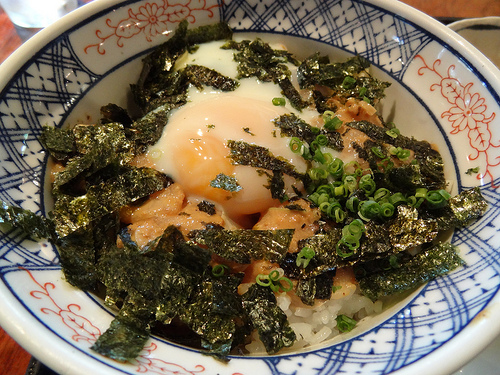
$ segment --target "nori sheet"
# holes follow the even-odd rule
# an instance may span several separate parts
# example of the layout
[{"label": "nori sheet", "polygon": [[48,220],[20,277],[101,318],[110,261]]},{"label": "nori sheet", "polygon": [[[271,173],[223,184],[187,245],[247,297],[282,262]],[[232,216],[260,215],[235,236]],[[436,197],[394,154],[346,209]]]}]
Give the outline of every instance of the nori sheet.
[{"label": "nori sheet", "polygon": [[7,224],[20,229],[24,232],[36,238],[41,239],[45,238],[55,240],[55,229],[52,221],[41,215],[36,214],[29,210],[26,210],[16,206],[10,205],[3,201],[0,201],[0,224]]},{"label": "nori sheet", "polygon": [[456,250],[455,246],[449,243],[440,243],[429,249],[424,250],[400,265],[398,268],[391,268],[375,274],[359,279],[359,285],[362,293],[371,299],[376,300],[382,297],[402,292],[423,284],[439,276],[444,275],[463,264],[463,262]]},{"label": "nori sheet", "polygon": [[124,172],[116,177],[95,185],[89,187],[84,195],[75,197],[66,195],[58,197],[53,211],[52,216],[58,236],[64,237],[73,232],[79,228],[84,227],[106,215],[117,211],[122,207],[143,197],[145,197],[168,186],[169,180],[166,175],[151,168],[145,168],[127,167]]},{"label": "nori sheet", "polygon": [[434,217],[438,224],[440,230],[446,230],[456,228],[461,228],[471,224],[485,213],[488,207],[488,204],[482,195],[479,187],[475,187],[461,192],[455,196],[451,197],[448,201],[448,205],[438,210],[430,210],[426,213],[431,217]]},{"label": "nori sheet", "polygon": [[201,230],[194,230],[189,233],[189,237],[195,242],[207,247],[216,254],[228,260],[243,264],[249,264],[253,260],[267,260],[271,262],[278,263],[283,259],[288,250],[294,231],[293,229],[263,230],[255,230],[245,229],[229,230],[214,228],[208,228]]},{"label": "nori sheet", "polygon": [[257,168],[267,169],[272,171],[277,170],[294,178],[304,180],[304,175],[298,172],[293,165],[283,158],[274,156],[267,148],[241,141],[228,140],[228,146],[231,152],[230,156],[234,164],[239,165],[248,165]]},{"label": "nori sheet", "polygon": [[192,29],[188,29],[188,24],[187,20],[183,20],[179,24],[175,32],[167,41],[157,48],[145,58],[140,78],[136,84],[131,86],[132,92],[136,102],[141,109],[146,113],[165,103],[172,96],[184,94],[187,87],[188,79],[186,73],[178,73],[173,70],[176,60],[186,51],[191,47],[197,44],[217,40],[232,38],[232,31],[226,23],[218,23],[199,27]]},{"label": "nori sheet", "polygon": [[391,168],[387,173],[380,173],[375,158],[367,158],[370,163],[370,167],[375,173],[375,178],[378,187],[386,187],[393,191],[413,192],[418,188],[426,188],[430,190],[442,189],[446,188],[446,182],[444,174],[444,164],[440,153],[432,148],[429,142],[417,140],[412,137],[408,137],[400,134],[394,138],[387,134],[389,127],[382,127],[366,121],[356,121],[345,124],[347,126],[365,133],[370,138],[363,147],[365,150],[365,156],[371,154],[371,148],[375,145],[383,144],[410,150],[414,151],[415,158],[415,162],[395,168]]},{"label": "nori sheet", "polygon": [[52,127],[54,126],[42,125],[42,132],[40,136],[40,141],[44,147],[49,152],[51,156],[60,161],[64,161],[71,157],[76,151],[76,148],[74,142],[74,137],[72,131],[69,129],[63,129]]},{"label": "nori sheet", "polygon": [[[322,56],[318,52],[303,60],[298,69],[298,81],[301,88],[306,88],[315,89],[315,85],[322,85],[328,87],[333,90],[332,96],[343,98],[348,98],[353,97],[361,99],[367,98],[370,102],[374,102],[384,97],[384,91],[391,84],[379,80],[368,74],[367,70],[370,66],[370,62],[364,58],[358,55],[351,58],[343,62],[330,62],[329,56]],[[316,98],[316,104],[319,111],[322,112],[327,108],[323,107],[328,98]],[[346,84],[346,77],[351,78],[353,83]]]},{"label": "nori sheet", "polygon": [[312,126],[294,114],[290,113],[281,116],[273,120],[274,124],[281,129],[282,134],[288,137],[296,137],[310,144],[315,140],[318,134],[324,135],[327,139],[327,146],[338,151],[342,151],[344,147],[343,140],[338,132],[327,131],[326,129],[315,129],[319,131],[312,131]]},{"label": "nori sheet", "polygon": [[123,125],[116,123],[108,123],[100,125],[79,125],[72,129],[72,133],[74,140],[75,152],[67,161],[64,165],[64,169],[56,174],[52,192],[56,195],[60,193],[74,194],[74,192],[82,189],[81,184],[90,181],[94,178],[100,178],[100,174],[105,170],[115,170],[131,161],[134,156],[134,144],[126,137]]},{"label": "nori sheet", "polygon": [[257,329],[259,336],[265,347],[268,354],[275,354],[284,347],[292,346],[296,339],[296,335],[289,325],[286,315],[279,307],[276,302],[276,298],[273,292],[269,288],[260,286],[254,283],[242,297],[243,302],[243,306],[254,328]]},{"label": "nori sheet", "polygon": [[238,72],[237,78],[241,78],[256,77],[260,80],[266,82],[273,82],[279,85],[282,90],[283,95],[288,98],[292,106],[299,111],[311,104],[306,100],[302,99],[301,95],[291,82],[291,73],[286,64],[290,63],[298,65],[298,61],[287,51],[283,50],[274,50],[269,44],[264,42],[257,37],[254,41],[246,40],[240,42],[232,41],[228,41],[222,48],[229,49],[233,49],[237,51],[234,55],[234,59],[238,64],[237,68]]}]

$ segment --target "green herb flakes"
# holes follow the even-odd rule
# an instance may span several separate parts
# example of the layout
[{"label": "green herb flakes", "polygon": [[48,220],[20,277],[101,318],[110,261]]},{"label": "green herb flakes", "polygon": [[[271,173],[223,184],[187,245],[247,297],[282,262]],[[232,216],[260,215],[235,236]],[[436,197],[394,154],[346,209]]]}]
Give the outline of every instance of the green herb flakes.
[{"label": "green herb flakes", "polygon": [[472,167],[474,168],[469,168],[465,173],[465,174],[470,175],[474,174],[479,173],[480,169],[480,167]]},{"label": "green herb flakes", "polygon": [[343,314],[341,314],[336,317],[337,324],[337,328],[338,328],[340,332],[350,332],[355,327],[357,323],[354,319]]}]

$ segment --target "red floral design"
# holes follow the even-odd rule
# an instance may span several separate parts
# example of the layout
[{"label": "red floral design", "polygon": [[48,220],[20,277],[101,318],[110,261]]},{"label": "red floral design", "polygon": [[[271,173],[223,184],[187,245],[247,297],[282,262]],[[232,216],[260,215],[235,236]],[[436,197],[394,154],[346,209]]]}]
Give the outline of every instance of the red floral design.
[{"label": "red floral design", "polygon": [[210,0],[181,0],[172,4],[167,0],[163,0],[163,4],[159,5],[155,2],[147,3],[141,6],[137,9],[129,8],[128,13],[128,18],[123,19],[117,23],[110,19],[106,19],[106,24],[108,28],[107,32],[98,29],[95,33],[100,42],[87,45],[84,49],[85,54],[91,49],[95,48],[99,54],[104,55],[106,52],[105,45],[111,40],[115,40],[117,46],[121,48],[125,45],[123,41],[142,34],[146,41],[151,42],[153,38],[160,34],[167,34],[171,32],[168,28],[168,23],[177,23],[185,19],[192,23],[196,22],[196,15],[200,12],[207,12],[211,19],[214,15],[213,9],[221,6],[215,2],[213,5],[209,5]]},{"label": "red floral design", "polygon": [[167,29],[167,23],[170,17],[166,13],[164,8],[160,7],[156,4],[148,4],[139,8],[139,12],[135,16],[138,21],[137,25],[138,29],[143,29],[148,41],[152,40],[150,38],[162,33],[163,31]]},{"label": "red floral design", "polygon": [[205,367],[201,365],[195,366],[195,370],[189,370],[177,364],[170,362],[165,361],[150,357],[150,355],[157,347],[156,343],[151,343],[149,346],[144,348],[143,354],[131,362],[132,364],[137,365],[137,372],[142,373],[170,374],[179,375],[194,375],[205,371]]},{"label": "red floral design", "polygon": [[416,55],[425,65],[418,70],[418,75],[424,75],[426,70],[432,72],[438,77],[439,82],[430,86],[431,91],[440,90],[442,97],[446,99],[451,106],[449,110],[442,112],[441,117],[449,121],[452,129],[449,134],[458,134],[459,132],[466,131],[469,139],[469,143],[474,152],[469,155],[469,160],[476,160],[481,156],[485,157],[486,167],[485,171],[477,175],[477,179],[481,180],[485,179],[489,179],[492,187],[497,188],[494,182],[494,178],[492,172],[492,168],[500,165],[499,157],[492,158],[490,153],[492,149],[500,147],[500,144],[493,142],[489,124],[495,117],[495,113],[487,114],[487,107],[485,99],[481,97],[479,93],[472,92],[473,83],[469,83],[464,85],[457,79],[453,77],[453,72],[456,66],[452,65],[447,69],[446,74],[440,73],[438,69],[441,64],[441,60],[435,60],[432,66],[428,65],[422,56]]},{"label": "red floral design", "polygon": [[[51,294],[56,287],[54,283],[48,282],[44,284],[37,281],[32,273],[28,269],[20,268],[26,271],[33,282],[37,285],[36,289],[31,291],[30,295],[35,298],[40,300],[45,299],[48,303],[46,307],[42,307],[40,311],[46,314],[53,314],[60,317],[61,321],[73,332],[72,339],[77,342],[83,341],[87,341],[89,346],[93,344],[101,334],[100,329],[91,323],[91,321],[79,314],[81,307],[76,304],[68,304],[66,308],[61,308]],[[136,372],[141,373],[148,373],[166,375],[195,375],[205,372],[205,367],[201,365],[195,365],[193,370],[189,370],[182,366],[175,363],[155,358],[150,355],[158,348],[155,343],[151,342],[136,359],[130,361],[130,364],[136,366]],[[242,375],[239,372],[232,375]]]},{"label": "red floral design", "polygon": [[61,321],[71,330],[73,331],[72,339],[77,342],[82,341],[86,341],[90,344],[94,343],[101,333],[98,327],[94,326],[90,321],[78,313],[82,308],[76,304],[68,304],[65,309],[59,306],[51,295],[51,290],[55,290],[55,285],[49,282],[44,284],[38,282],[30,271],[26,270],[31,278],[38,287],[38,289],[31,291],[30,295],[35,298],[40,300],[45,299],[49,302],[49,307],[44,307],[39,310],[46,314],[54,314],[60,317]]}]

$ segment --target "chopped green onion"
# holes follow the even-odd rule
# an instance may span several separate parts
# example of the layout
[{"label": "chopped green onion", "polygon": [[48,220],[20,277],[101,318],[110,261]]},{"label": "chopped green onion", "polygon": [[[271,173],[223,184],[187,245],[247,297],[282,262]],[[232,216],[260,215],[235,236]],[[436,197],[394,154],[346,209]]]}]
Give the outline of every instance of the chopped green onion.
[{"label": "chopped green onion", "polygon": [[351,193],[358,189],[358,182],[355,176],[353,175],[348,175],[343,177],[343,183],[345,187]]},{"label": "chopped green onion", "polygon": [[303,141],[296,137],[292,137],[289,142],[289,147],[293,153],[302,153]]},{"label": "chopped green onion", "polygon": [[377,163],[377,168],[378,166],[379,171],[383,172],[387,172],[391,169],[393,168],[394,164],[390,159],[391,158],[386,158]]},{"label": "chopped green onion", "polygon": [[269,279],[273,281],[277,281],[280,277],[281,276],[279,271],[275,269],[276,270],[271,271],[268,276],[269,276]]},{"label": "chopped green onion", "polygon": [[269,275],[259,274],[256,277],[256,283],[261,286],[266,286],[264,287],[270,286],[271,282]]},{"label": "chopped green onion", "polygon": [[425,201],[425,198],[423,197],[418,198],[415,196],[411,196],[407,198],[407,202],[409,206],[416,208],[419,208],[421,204]]},{"label": "chopped green onion", "polygon": [[212,275],[216,277],[220,277],[224,275],[227,269],[229,269],[229,267],[223,264],[216,264],[212,269]]},{"label": "chopped green onion", "polygon": [[336,251],[337,255],[342,256],[340,257],[346,258],[354,254],[354,252],[352,248],[351,247],[349,252],[346,252],[342,249],[342,245],[348,246],[349,248],[349,245],[345,243],[345,239],[343,238],[340,239],[336,246]]},{"label": "chopped green onion", "polygon": [[332,285],[332,292],[334,293],[341,289],[342,289],[342,286],[341,285],[337,285],[336,287],[336,285]]},{"label": "chopped green onion", "polygon": [[308,265],[311,259],[315,256],[315,252],[312,248],[305,246],[304,246],[298,254],[297,256],[296,263],[298,267],[301,267],[306,268]]},{"label": "chopped green onion", "polygon": [[[344,174],[355,174],[358,169],[360,169],[360,164],[356,161],[351,161],[345,164],[344,165]],[[352,167],[352,172],[350,173],[349,171]]]},{"label": "chopped green onion", "polygon": [[316,193],[320,193],[318,194],[325,193],[331,195],[333,192],[333,186],[329,184],[323,184],[325,185],[321,185],[316,189]]},{"label": "chopped green onion", "polygon": [[363,88],[362,86],[359,90],[359,95],[360,97],[364,97],[367,91],[367,88],[363,86]]},{"label": "chopped green onion", "polygon": [[272,99],[272,104],[275,106],[285,106],[286,102],[285,98],[280,97],[276,97]]},{"label": "chopped green onion", "polygon": [[321,203],[320,202],[319,206],[318,206],[321,211],[325,213],[327,212],[329,205],[330,207],[330,203],[329,201],[325,201]]},{"label": "chopped green onion", "polygon": [[356,326],[357,322],[353,319],[343,314],[336,316],[337,325],[337,329],[338,328],[340,332],[348,332],[350,331]]},{"label": "chopped green onion", "polygon": [[341,238],[342,243],[347,246],[350,250],[354,250],[359,247],[360,243],[359,239],[355,236],[350,234],[348,234]]},{"label": "chopped green onion", "polygon": [[344,221],[346,217],[347,216],[345,211],[340,207],[339,206],[335,206],[334,208],[334,212],[333,213],[329,213],[329,216],[334,216],[335,221],[338,223],[340,223]]},{"label": "chopped green onion", "polygon": [[326,202],[322,203],[319,207],[321,211],[327,215],[329,217],[333,219],[338,223],[343,222],[346,216],[346,214],[343,210],[341,204],[337,200],[333,199],[332,200],[331,202]]},{"label": "chopped green onion", "polygon": [[359,240],[366,229],[362,221],[358,219],[353,220],[353,221],[343,228],[346,232],[348,232],[352,235],[356,236]]},{"label": "chopped green onion", "polygon": [[330,195],[326,193],[322,193],[318,198],[317,202],[318,206],[325,202],[329,203]]},{"label": "chopped green onion", "polygon": [[435,209],[444,207],[448,202],[451,196],[448,192],[442,189],[438,190],[429,191],[425,197],[426,201],[430,208]]},{"label": "chopped green onion", "polygon": [[363,97],[362,99],[364,99],[362,100],[369,104],[371,103],[370,99],[368,97],[364,96]]},{"label": "chopped green onion", "polygon": [[475,167],[473,168],[469,168],[465,173],[469,175],[473,174],[474,173],[478,173],[480,169],[480,167]]},{"label": "chopped green onion", "polygon": [[342,126],[343,122],[336,116],[334,112],[330,111],[325,111],[322,116],[324,123],[324,128],[330,131],[334,131],[339,129]]},{"label": "chopped green onion", "polygon": [[319,168],[312,168],[307,171],[312,180],[316,181],[325,179],[328,177],[328,173],[325,169]]},{"label": "chopped green onion", "polygon": [[394,254],[392,254],[389,258],[389,263],[392,268],[399,268],[400,264],[399,266],[398,257]]},{"label": "chopped green onion", "polygon": [[403,161],[407,160],[410,156],[411,154],[410,150],[406,149],[402,149],[397,155],[398,159]]},{"label": "chopped green onion", "polygon": [[336,179],[340,179],[342,176],[344,172],[344,164],[342,160],[338,158],[334,158],[332,162],[328,164],[327,168],[328,172],[332,175],[332,177]]},{"label": "chopped green onion", "polygon": [[[285,293],[291,291],[293,288],[293,282],[287,277],[282,276],[277,280],[277,284],[272,284],[276,286],[270,288],[274,291],[272,292],[276,292],[280,291]],[[282,284],[284,283],[285,285]]]},{"label": "chopped green onion", "polygon": [[358,208],[360,201],[358,197],[354,195],[353,195],[349,197],[349,198],[346,202],[346,208],[353,213],[358,211]]},{"label": "chopped green onion", "polygon": [[425,198],[427,196],[427,192],[428,192],[426,188],[417,188],[415,192],[415,197],[418,198]]},{"label": "chopped green onion", "polygon": [[316,136],[315,141],[321,146],[326,146],[328,143],[328,139],[324,134],[320,134]]},{"label": "chopped green onion", "polygon": [[293,284],[291,280],[281,275],[281,273],[277,270],[272,270],[269,275],[261,274],[256,275],[256,283],[261,286],[270,287],[273,292],[279,292],[277,291],[287,292],[293,289]]},{"label": "chopped green onion", "polygon": [[344,185],[340,185],[335,187],[333,192],[336,197],[344,196],[346,195],[348,191],[346,189]]},{"label": "chopped green onion", "polygon": [[313,157],[314,160],[322,164],[323,164],[326,162],[326,158],[325,158],[323,153],[322,152],[318,147],[317,149],[315,149]]},{"label": "chopped green onion", "polygon": [[320,185],[316,188],[314,193],[312,194],[321,194],[326,193],[324,194],[330,195],[332,192],[333,187],[329,184],[322,184],[324,185]]},{"label": "chopped green onion", "polygon": [[311,125],[310,130],[313,134],[318,134],[320,133],[320,129],[317,127],[312,126]]},{"label": "chopped green onion", "polygon": [[331,154],[331,153],[326,152],[322,154],[324,155],[322,156],[326,159],[325,160],[323,164],[327,165],[327,166],[332,163],[334,159],[332,155]]},{"label": "chopped green onion", "polygon": [[393,216],[395,209],[395,208],[391,203],[387,202],[386,203],[382,203],[380,206],[380,212],[383,217],[388,218]]},{"label": "chopped green onion", "polygon": [[400,131],[395,127],[392,128],[386,131],[386,134],[392,138],[396,138],[400,135]]},{"label": "chopped green onion", "polygon": [[389,203],[390,203],[395,207],[399,205],[407,202],[407,200],[403,193],[399,192],[397,192],[395,193],[389,197]]},{"label": "chopped green onion", "polygon": [[382,147],[377,146],[373,146],[371,149],[372,153],[376,155],[378,157],[382,159],[386,157],[386,156],[381,148]]},{"label": "chopped green onion", "polygon": [[[362,221],[357,218],[350,223],[344,226],[342,230],[342,237],[337,244],[336,249],[338,255],[342,257],[346,257],[350,256],[354,254],[354,250],[359,247],[361,238],[366,229]],[[346,247],[351,251],[345,252],[342,248]]]},{"label": "chopped green onion", "polygon": [[356,83],[356,79],[354,77],[350,76],[346,76],[343,81],[342,84],[342,86],[344,89],[348,89],[353,88]]},{"label": "chopped green onion", "polygon": [[389,150],[390,153],[398,158],[398,159],[403,161],[409,158],[410,154],[410,150],[401,148],[402,147],[391,147]]},{"label": "chopped green onion", "polygon": [[379,203],[383,201],[387,201],[390,199],[391,193],[388,189],[384,188],[379,188],[374,192],[373,199],[377,202]]},{"label": "chopped green onion", "polygon": [[359,188],[363,190],[367,195],[371,195],[375,190],[376,188],[376,184],[371,175],[372,174],[366,174],[361,177],[359,181]]},{"label": "chopped green onion", "polygon": [[376,201],[370,200],[366,200],[368,201],[362,201],[359,206],[359,208],[358,215],[364,219],[364,220],[368,221],[377,217],[380,215],[380,206]]}]

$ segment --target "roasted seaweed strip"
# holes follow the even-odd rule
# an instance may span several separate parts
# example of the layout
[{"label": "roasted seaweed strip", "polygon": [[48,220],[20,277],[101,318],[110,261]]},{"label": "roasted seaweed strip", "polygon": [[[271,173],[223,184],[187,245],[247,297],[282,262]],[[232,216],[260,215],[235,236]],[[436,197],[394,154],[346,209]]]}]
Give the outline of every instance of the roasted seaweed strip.
[{"label": "roasted seaweed strip", "polygon": [[76,197],[66,196],[59,196],[56,202],[52,217],[55,224],[57,233],[60,237],[64,237],[78,229],[84,227],[106,215],[116,211],[125,205],[147,196],[168,186],[169,180],[166,175],[153,169],[129,167],[125,172],[112,179],[90,187],[84,195]]},{"label": "roasted seaweed strip", "polygon": [[12,226],[12,227],[21,229],[26,233],[36,238],[42,239],[45,238],[54,240],[55,236],[55,230],[52,222],[43,216],[35,214],[32,211],[23,209],[19,207],[10,205],[5,202],[1,201],[0,210],[0,224],[4,223]]},{"label": "roasted seaweed strip", "polygon": [[[366,99],[371,102],[376,102],[385,96],[384,92],[390,83],[380,81],[368,74],[367,70],[370,66],[370,62],[364,58],[358,55],[349,59],[345,62],[331,63],[329,57],[315,53],[303,61],[298,69],[298,81],[301,88],[315,89],[317,85],[325,86],[332,90],[331,96],[326,97],[322,97],[321,103],[323,106],[329,97],[333,97],[346,99],[353,97],[361,99]],[[321,106],[317,105],[318,109],[322,113]]]},{"label": "roasted seaweed strip", "polygon": [[297,179],[305,179],[304,175],[296,171],[295,167],[283,158],[274,156],[267,148],[260,146],[251,144],[241,141],[233,141],[231,140],[227,142],[232,154],[230,156],[235,165],[248,165],[257,168],[267,169],[272,171],[276,170],[280,171]]},{"label": "roasted seaweed strip", "polygon": [[[174,34],[163,44],[145,58],[141,76],[137,84],[131,86],[134,97],[137,103],[143,110],[146,113],[165,103],[169,97],[175,94],[179,95],[185,92],[187,81],[185,73],[178,75],[173,69],[176,61],[181,55],[191,47],[197,44],[217,40],[232,38],[232,30],[224,23],[219,23],[211,25],[203,26],[193,29],[188,29],[188,22],[183,19],[179,24]],[[175,86],[175,90],[169,89]]]},{"label": "roasted seaweed strip", "polygon": [[333,132],[322,129],[315,128],[314,131],[312,126],[292,113],[280,116],[273,121],[276,126],[280,128],[282,134],[288,137],[296,137],[310,144],[314,141],[319,133],[325,136],[327,140],[327,146],[335,150],[340,151],[344,148],[343,140],[338,132]]},{"label": "roasted seaweed strip", "polygon": [[216,254],[228,260],[243,264],[249,264],[253,260],[267,260],[271,262],[279,263],[288,251],[289,245],[294,232],[294,229],[272,230],[236,230],[214,229],[192,230],[189,235],[192,240],[202,245],[207,247]]},{"label": "roasted seaweed strip", "polygon": [[253,327],[258,331],[260,339],[264,344],[268,354],[275,354],[284,347],[288,347],[292,345],[296,339],[296,335],[289,325],[286,315],[276,304],[276,298],[273,292],[268,288],[253,284],[247,292],[242,296],[243,300],[243,306],[252,323]]},{"label": "roasted seaweed strip", "polygon": [[382,297],[402,292],[423,284],[435,278],[446,274],[463,264],[463,261],[458,254],[455,247],[449,243],[443,243],[437,245],[418,254],[396,268],[392,268],[360,279],[359,284],[363,294],[373,300],[376,300]]}]

